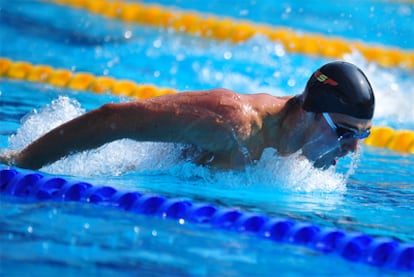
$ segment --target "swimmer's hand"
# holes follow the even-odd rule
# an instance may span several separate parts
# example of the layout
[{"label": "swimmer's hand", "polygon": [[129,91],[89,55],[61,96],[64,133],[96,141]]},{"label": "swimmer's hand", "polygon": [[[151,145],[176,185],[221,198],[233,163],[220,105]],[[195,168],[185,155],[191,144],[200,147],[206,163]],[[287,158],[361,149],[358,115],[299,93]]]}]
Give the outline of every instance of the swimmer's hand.
[{"label": "swimmer's hand", "polygon": [[11,150],[7,150],[9,151],[5,151],[2,153],[0,153],[0,164],[3,164],[10,165],[10,166],[15,164],[16,158],[17,157],[19,152],[17,151]]}]

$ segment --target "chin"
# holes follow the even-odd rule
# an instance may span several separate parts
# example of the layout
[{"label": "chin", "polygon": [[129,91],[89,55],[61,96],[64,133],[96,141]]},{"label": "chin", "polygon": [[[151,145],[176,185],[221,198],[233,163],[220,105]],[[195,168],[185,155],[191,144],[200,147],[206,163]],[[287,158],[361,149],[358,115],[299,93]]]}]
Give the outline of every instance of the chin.
[{"label": "chin", "polygon": [[338,159],[331,159],[333,160],[325,159],[319,159],[314,162],[314,167],[315,167],[319,169],[325,170],[332,166],[336,166]]}]

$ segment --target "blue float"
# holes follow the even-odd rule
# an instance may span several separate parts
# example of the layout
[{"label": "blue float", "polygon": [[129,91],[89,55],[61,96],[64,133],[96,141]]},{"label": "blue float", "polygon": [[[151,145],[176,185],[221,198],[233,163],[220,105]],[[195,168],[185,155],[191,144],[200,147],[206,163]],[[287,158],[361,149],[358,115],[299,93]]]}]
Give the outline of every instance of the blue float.
[{"label": "blue float", "polygon": [[371,236],[367,234],[347,231],[333,228],[321,227],[307,222],[298,222],[285,218],[272,218],[261,214],[241,211],[236,209],[220,208],[208,203],[196,203],[186,199],[169,198],[161,195],[145,194],[134,191],[121,191],[109,186],[95,186],[87,182],[67,180],[61,177],[51,176],[46,176],[38,172],[19,169],[0,165],[0,193],[46,201],[73,201],[107,206],[141,214],[186,221],[208,225],[214,228],[253,235],[277,242],[283,242],[300,245],[314,249],[324,253],[336,253],[348,261],[365,263],[372,266],[388,268],[400,271],[414,272],[414,244],[401,242],[388,238]]}]

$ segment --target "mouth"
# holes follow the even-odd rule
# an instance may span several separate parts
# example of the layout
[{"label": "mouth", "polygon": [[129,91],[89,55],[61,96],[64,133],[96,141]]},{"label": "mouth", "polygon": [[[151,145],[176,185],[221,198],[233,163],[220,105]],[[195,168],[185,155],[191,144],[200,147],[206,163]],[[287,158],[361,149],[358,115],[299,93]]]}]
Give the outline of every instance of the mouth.
[{"label": "mouth", "polygon": [[328,159],[319,159],[313,162],[314,167],[324,170],[325,170],[332,166],[336,166],[338,159],[336,158],[332,160]]},{"label": "mouth", "polygon": [[350,151],[345,150],[341,151],[338,155],[338,157],[340,157],[341,158],[346,156],[349,152]]}]

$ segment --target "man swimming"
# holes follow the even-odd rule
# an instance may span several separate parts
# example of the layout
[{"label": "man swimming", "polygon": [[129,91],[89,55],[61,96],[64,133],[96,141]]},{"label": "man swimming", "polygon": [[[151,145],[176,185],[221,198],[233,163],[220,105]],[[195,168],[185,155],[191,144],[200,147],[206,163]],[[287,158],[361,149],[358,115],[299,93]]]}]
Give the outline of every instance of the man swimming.
[{"label": "man swimming", "polygon": [[303,156],[309,159],[317,168],[326,168],[336,163],[337,159],[355,151],[359,141],[369,135],[375,105],[373,90],[367,78],[362,71],[353,64],[338,61],[326,64],[316,71],[310,78],[303,93],[297,96],[279,97],[263,94],[244,95],[225,89],[213,89],[208,91],[186,92],[137,101],[104,105],[57,127],[36,140],[20,151],[16,152],[11,151],[0,156],[0,161],[23,168],[38,169],[63,157],[77,152],[95,148],[112,141],[125,138],[141,141],[168,142],[185,144],[199,150],[193,160],[200,164],[228,168],[233,168],[259,160],[264,150],[270,147],[276,149],[280,155],[285,156],[301,150]]}]

